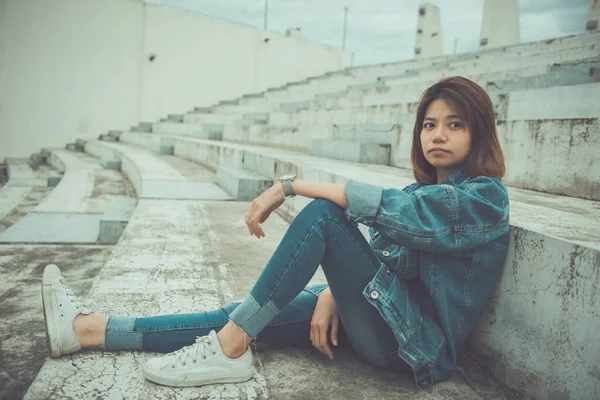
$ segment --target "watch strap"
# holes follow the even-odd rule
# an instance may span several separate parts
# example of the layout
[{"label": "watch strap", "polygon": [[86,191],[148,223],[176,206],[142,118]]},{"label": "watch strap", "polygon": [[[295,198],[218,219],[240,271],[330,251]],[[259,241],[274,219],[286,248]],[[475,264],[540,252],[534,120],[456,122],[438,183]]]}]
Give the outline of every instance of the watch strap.
[{"label": "watch strap", "polygon": [[282,180],[283,187],[285,196],[287,197],[291,197],[296,195],[294,191],[293,190],[291,183],[293,181],[289,180]]}]

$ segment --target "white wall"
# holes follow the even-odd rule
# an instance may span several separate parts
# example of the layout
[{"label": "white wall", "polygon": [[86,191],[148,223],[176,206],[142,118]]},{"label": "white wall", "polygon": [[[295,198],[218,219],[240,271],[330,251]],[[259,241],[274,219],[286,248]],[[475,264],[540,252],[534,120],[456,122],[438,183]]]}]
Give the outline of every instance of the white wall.
[{"label": "white wall", "polygon": [[[126,129],[141,120],[154,121],[171,113],[183,113],[197,106],[206,106],[223,99],[229,99],[344,67],[347,55],[339,50],[183,11],[134,0],[0,0],[0,161],[7,157],[26,157],[44,147],[61,147],[78,137],[93,138],[110,129]],[[157,57],[153,61],[149,60],[151,53]]]},{"label": "white wall", "polygon": [[0,162],[5,156],[25,157],[45,146],[61,146],[78,136],[91,137],[111,127],[123,127],[133,124],[138,118],[140,110],[139,98],[141,83],[139,71],[141,67],[140,53],[143,5],[139,2],[116,0],[94,1],[62,0],[58,1],[1,0],[3,21],[0,30],[2,68],[0,78]]}]

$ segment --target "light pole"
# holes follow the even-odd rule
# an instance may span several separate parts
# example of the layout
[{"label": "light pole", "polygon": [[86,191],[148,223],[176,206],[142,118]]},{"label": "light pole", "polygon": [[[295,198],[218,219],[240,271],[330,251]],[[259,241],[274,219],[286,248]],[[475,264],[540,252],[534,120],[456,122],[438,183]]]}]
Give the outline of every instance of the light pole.
[{"label": "light pole", "polygon": [[264,29],[266,32],[267,28],[267,24],[268,8],[268,0],[265,0],[264,13]]},{"label": "light pole", "polygon": [[344,9],[345,14],[344,17],[344,22],[343,39],[342,50],[345,50],[346,43],[346,39],[347,21],[348,9],[347,5]]}]

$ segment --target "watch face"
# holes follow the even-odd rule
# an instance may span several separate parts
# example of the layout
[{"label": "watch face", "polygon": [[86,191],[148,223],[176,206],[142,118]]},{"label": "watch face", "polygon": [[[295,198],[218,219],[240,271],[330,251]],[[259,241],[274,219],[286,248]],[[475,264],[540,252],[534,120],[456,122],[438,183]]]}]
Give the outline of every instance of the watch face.
[{"label": "watch face", "polygon": [[295,178],[296,176],[295,174],[292,173],[281,175],[279,179],[282,180],[290,180]]}]

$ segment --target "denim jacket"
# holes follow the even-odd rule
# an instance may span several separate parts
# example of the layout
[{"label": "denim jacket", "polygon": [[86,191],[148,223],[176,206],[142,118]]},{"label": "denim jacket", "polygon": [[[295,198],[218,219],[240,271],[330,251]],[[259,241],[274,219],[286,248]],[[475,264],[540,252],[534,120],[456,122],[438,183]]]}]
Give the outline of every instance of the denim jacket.
[{"label": "denim jacket", "polygon": [[488,176],[469,177],[465,163],[441,183],[429,185],[415,183],[403,189],[385,189],[365,183],[348,181],[346,185],[347,217],[351,221],[368,225],[371,236],[370,244],[381,262],[381,267],[374,278],[364,289],[363,295],[376,308],[392,329],[399,343],[398,355],[412,367],[417,386],[421,388],[449,378],[456,367],[458,351],[475,325],[486,302],[492,294],[499,279],[506,259],[509,237],[509,199],[507,190],[500,180]]}]

